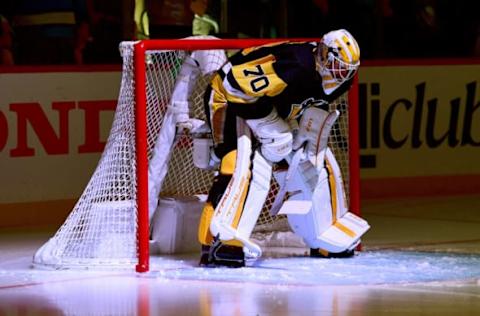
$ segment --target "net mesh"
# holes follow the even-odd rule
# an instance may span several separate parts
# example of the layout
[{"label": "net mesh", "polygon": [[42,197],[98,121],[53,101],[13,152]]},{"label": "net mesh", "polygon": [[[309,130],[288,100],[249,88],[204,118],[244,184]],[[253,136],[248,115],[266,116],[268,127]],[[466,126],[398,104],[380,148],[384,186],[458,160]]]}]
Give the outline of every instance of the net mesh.
[{"label": "net mesh", "polygon": [[[137,262],[137,224],[136,185],[135,112],[133,42],[125,42],[120,45],[123,58],[122,80],[118,102],[111,130],[104,151],[93,175],[72,211],[64,223],[52,238],[38,250],[34,257],[34,265],[42,267],[66,268],[77,267],[134,267]],[[146,55],[147,133],[147,151],[150,158],[174,88],[176,77],[184,59],[189,53],[185,51],[148,50]],[[177,135],[177,140],[169,161],[168,170],[160,195],[171,197],[181,197],[207,193],[213,180],[213,172],[199,169],[193,165],[192,150],[192,140],[187,134]],[[342,169],[344,181],[348,182],[348,125],[347,98],[345,94],[330,106],[341,111],[341,115],[331,133],[330,144]],[[272,179],[271,189],[255,229],[255,233],[266,233],[274,231],[290,231],[285,216],[271,217],[268,212],[278,190],[278,184]],[[198,78],[193,93],[189,96],[191,104],[189,116],[204,120],[203,94],[212,75],[203,75]],[[220,68],[222,62],[219,58],[214,68]],[[214,63],[216,58],[209,58]],[[347,190],[349,183],[344,183]]]}]

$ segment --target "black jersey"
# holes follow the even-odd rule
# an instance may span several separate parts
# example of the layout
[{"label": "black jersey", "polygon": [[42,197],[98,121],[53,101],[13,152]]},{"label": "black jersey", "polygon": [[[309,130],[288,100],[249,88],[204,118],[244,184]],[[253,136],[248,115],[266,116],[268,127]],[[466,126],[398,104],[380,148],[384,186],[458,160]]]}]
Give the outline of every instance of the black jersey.
[{"label": "black jersey", "polygon": [[298,42],[282,42],[256,47],[241,50],[230,58],[228,63],[222,68],[212,82],[212,89],[216,91],[217,99],[213,102],[211,111],[215,112],[218,107],[227,106],[238,115],[246,119],[265,117],[275,107],[281,118],[289,120],[296,117],[306,108],[313,105],[327,109],[329,103],[348,90],[351,84],[351,80],[341,84],[333,82],[334,88],[325,94],[325,79],[317,72],[315,58],[316,43]]}]

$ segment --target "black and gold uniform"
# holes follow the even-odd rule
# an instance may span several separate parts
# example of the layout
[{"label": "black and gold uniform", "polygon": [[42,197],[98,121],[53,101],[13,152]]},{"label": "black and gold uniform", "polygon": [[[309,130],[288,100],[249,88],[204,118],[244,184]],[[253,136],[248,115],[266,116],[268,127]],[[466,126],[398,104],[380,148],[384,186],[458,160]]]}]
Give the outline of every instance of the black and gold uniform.
[{"label": "black and gold uniform", "polygon": [[334,100],[349,89],[351,85],[351,79],[340,84],[327,74],[322,75],[317,71],[316,58],[317,43],[299,42],[284,42],[244,49],[232,56],[227,64],[215,75],[205,96],[206,109],[212,130],[216,156],[221,158],[236,147],[236,116],[246,119],[255,119],[267,116],[274,106],[280,117],[286,121],[298,118],[304,109],[312,105],[328,109],[328,103]]},{"label": "black and gold uniform", "polygon": [[[202,245],[201,265],[243,266],[245,262],[245,252],[252,257],[259,253],[258,248],[249,239],[255,223],[268,195],[268,187],[272,170],[271,163],[281,163],[293,151],[303,144],[308,156],[324,159],[319,150],[326,150],[320,142],[321,138],[330,133],[330,128],[339,113],[329,111],[329,104],[348,91],[360,64],[360,49],[352,35],[343,28],[326,33],[318,43],[288,41],[244,49],[233,55],[214,77],[205,95],[205,107],[214,142],[214,152],[221,162],[202,213],[199,228],[199,240]],[[315,200],[326,198],[324,203],[313,203],[312,210],[296,222],[296,233],[304,239],[312,249],[321,249],[336,253],[348,252],[348,257],[361,234],[348,237],[342,248],[318,235],[324,232],[319,230],[333,223],[324,216],[316,216],[320,213],[332,214],[332,218],[337,218],[337,208],[326,196],[343,196],[340,190],[334,189],[337,183],[325,185],[327,172],[323,160],[309,171],[322,175],[309,199],[316,195]],[[256,153],[250,157],[250,165],[245,164],[247,151],[238,152],[237,141],[237,120],[240,116],[254,136],[252,143]],[[237,155],[241,164],[237,167]],[[334,157],[329,157],[330,161],[335,161]],[[297,130],[294,136],[293,129]]]}]

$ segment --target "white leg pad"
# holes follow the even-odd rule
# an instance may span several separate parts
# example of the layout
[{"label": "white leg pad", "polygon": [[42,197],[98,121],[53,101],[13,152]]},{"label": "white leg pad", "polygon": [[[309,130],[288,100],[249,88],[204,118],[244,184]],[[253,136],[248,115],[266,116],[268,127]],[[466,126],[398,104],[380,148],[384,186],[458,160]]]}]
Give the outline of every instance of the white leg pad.
[{"label": "white leg pad", "polygon": [[264,204],[269,192],[272,172],[272,164],[261,155],[259,149],[254,152],[252,175],[252,180],[250,184],[249,191],[245,201],[243,212],[239,222],[238,229],[239,233],[244,236],[250,237]]},{"label": "white leg pad", "polygon": [[[312,206],[308,211],[288,210],[288,207],[296,207],[293,202],[280,212],[287,214],[290,225],[295,233],[301,236],[310,248],[319,248],[336,253],[354,248],[359,242],[360,238],[369,228],[368,222],[347,211],[342,180],[339,167],[331,151],[327,149],[325,153],[325,158],[330,171],[333,175],[334,181],[329,181],[329,176],[326,168],[317,169],[309,161],[303,162],[290,185],[289,191],[298,194],[292,194],[289,199],[293,201],[312,201]],[[312,189],[312,181],[316,178],[316,185]],[[311,173],[318,174],[318,178],[313,177]],[[330,191],[334,194],[332,199]]]},{"label": "white leg pad", "polygon": [[346,250],[350,250],[357,246],[360,240],[360,238],[370,227],[366,221],[350,212],[348,212],[337,220],[335,224],[331,226],[319,236],[315,247],[310,248],[321,248],[333,253],[337,253]]},{"label": "white leg pad", "polygon": [[[245,253],[248,257],[256,258],[260,257],[262,252],[260,247],[252,242],[249,238],[268,194],[272,170],[271,163],[266,160],[258,151],[255,150],[252,170],[250,170],[252,149],[251,146],[250,131],[242,119],[238,119],[238,140],[236,165],[233,176],[228,185],[226,190],[216,208],[210,226],[210,230],[213,236],[218,236],[222,241],[235,240],[242,242]],[[232,227],[236,214],[242,206],[243,201],[243,211],[236,229]],[[247,194],[244,200],[241,197]]]}]

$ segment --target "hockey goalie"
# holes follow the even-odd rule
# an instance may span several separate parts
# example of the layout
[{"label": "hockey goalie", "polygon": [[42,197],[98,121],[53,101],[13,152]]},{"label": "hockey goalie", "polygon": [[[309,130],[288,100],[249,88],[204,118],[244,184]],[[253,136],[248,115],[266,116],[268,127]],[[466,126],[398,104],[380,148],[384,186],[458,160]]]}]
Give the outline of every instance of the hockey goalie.
[{"label": "hockey goalie", "polygon": [[285,170],[274,175],[281,187],[270,212],[286,214],[292,230],[303,239],[310,249],[311,257],[352,257],[362,235],[370,228],[366,221],[348,211],[346,204],[341,172],[334,155],[327,145],[330,132],[339,115],[338,111],[329,112],[329,104],[347,91],[359,66],[360,51],[357,42],[348,31],[341,29],[326,33],[319,43],[311,42],[282,42],[244,49],[231,56],[216,73],[205,93],[206,129],[211,135],[212,143],[205,142],[193,150],[197,166],[217,169],[216,174],[201,215],[198,232],[198,237],[202,247],[200,266],[244,267],[246,258],[257,258],[261,256],[261,248],[249,238],[268,195],[274,166],[286,166]]}]

